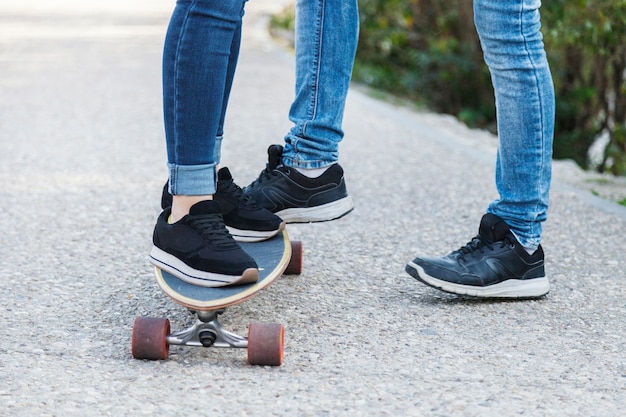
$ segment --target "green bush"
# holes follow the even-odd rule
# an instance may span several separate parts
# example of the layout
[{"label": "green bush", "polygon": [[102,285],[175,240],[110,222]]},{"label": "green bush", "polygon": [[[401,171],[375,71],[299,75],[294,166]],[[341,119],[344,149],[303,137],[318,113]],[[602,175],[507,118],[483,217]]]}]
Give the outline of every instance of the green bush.
[{"label": "green bush", "polygon": [[[454,115],[471,126],[488,127],[495,131],[495,108],[492,85],[473,22],[472,2],[467,0],[360,0],[360,37],[354,73],[355,80],[413,100],[435,111]],[[589,168],[588,150],[601,134],[609,138],[596,170],[626,176],[626,0],[545,0],[541,9],[544,39],[554,79],[556,95],[555,158],[571,158],[584,168]],[[288,18],[280,23],[289,28]]]},{"label": "green bush", "polygon": [[[360,0],[361,34],[354,76],[356,80],[418,100],[435,111],[452,114],[471,125],[493,125],[495,116],[493,92],[473,23],[472,2],[461,0]],[[555,144],[555,158],[572,158],[583,167],[588,167],[588,150],[601,133],[608,135],[609,141],[597,169],[619,175],[626,174],[626,0],[554,0],[544,2],[541,12],[546,47],[555,81],[557,104]]]},{"label": "green bush", "polygon": [[590,146],[601,133],[608,135],[609,140],[601,160],[596,168],[600,171],[609,171],[616,175],[626,175],[626,0],[554,0],[544,3],[542,10],[546,46],[549,56],[554,77],[557,99],[556,135],[555,140],[555,157],[575,159],[583,167],[588,167],[587,155]]},{"label": "green bush", "polygon": [[354,74],[355,80],[402,95],[425,105],[435,111],[456,115],[468,124],[484,126],[494,121],[494,111],[493,93],[488,71],[482,60],[482,52],[473,26],[471,1],[455,0],[445,2],[433,0],[412,1],[402,0],[361,0],[360,5],[360,37]]}]

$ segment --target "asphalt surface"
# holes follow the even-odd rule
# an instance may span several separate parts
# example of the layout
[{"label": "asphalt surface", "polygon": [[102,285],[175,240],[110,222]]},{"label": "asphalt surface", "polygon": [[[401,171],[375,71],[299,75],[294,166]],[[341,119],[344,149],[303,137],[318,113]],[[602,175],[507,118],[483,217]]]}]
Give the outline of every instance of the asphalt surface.
[{"label": "asphalt surface", "polygon": [[[191,322],[191,314],[167,299],[156,286],[147,256],[166,171],[161,109],[160,64],[163,38],[173,2],[162,0],[0,1],[0,416],[212,415],[301,416],[621,416],[626,406],[626,232],[626,208],[594,194],[609,183],[614,194],[624,193],[624,183],[581,173],[567,163],[556,163],[549,219],[545,225],[544,249],[552,290],[547,297],[534,301],[501,302],[469,300],[442,293],[418,283],[404,272],[404,265],[417,254],[443,254],[462,245],[476,234],[480,217],[495,194],[493,182],[495,139],[485,132],[469,130],[449,118],[379,101],[355,86],[347,103],[340,159],[357,209],[343,220],[322,224],[289,226],[290,236],[305,243],[304,272],[299,276],[285,276],[255,298],[230,309],[221,318],[226,328],[245,335],[250,321],[278,321],[286,326],[285,362],[278,368],[247,366],[245,351],[171,347],[168,361],[138,361],[130,353],[131,328],[135,316],[168,317],[177,330]],[[248,3],[243,51],[229,111],[223,161],[242,186],[253,180],[264,166],[267,145],[280,142],[290,126],[286,116],[293,93],[293,57],[267,36],[267,15],[286,1],[254,0]]]}]

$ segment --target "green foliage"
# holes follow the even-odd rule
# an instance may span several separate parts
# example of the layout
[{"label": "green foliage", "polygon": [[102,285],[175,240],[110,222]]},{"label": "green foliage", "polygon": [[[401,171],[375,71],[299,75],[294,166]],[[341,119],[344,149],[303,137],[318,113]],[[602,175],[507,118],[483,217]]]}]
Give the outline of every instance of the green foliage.
[{"label": "green foliage", "polygon": [[287,6],[279,13],[271,16],[270,21],[270,25],[273,30],[286,31],[293,32],[295,29],[295,3]]},{"label": "green foliage", "polygon": [[[353,79],[412,100],[435,111],[454,115],[469,125],[495,128],[495,107],[492,87],[473,22],[472,2],[467,0],[360,0],[360,37]],[[555,83],[556,105],[555,158],[571,158],[584,168],[589,168],[588,150],[600,134],[608,135],[609,142],[595,170],[626,176],[626,0],[551,0],[542,2],[542,30]],[[286,29],[293,29],[293,8],[274,22]]]},{"label": "green foliage", "polygon": [[494,121],[494,111],[493,93],[488,71],[482,60],[482,52],[473,26],[471,1],[453,0],[445,2],[433,0],[361,0],[359,4],[361,20],[360,38],[354,74],[356,80],[393,92],[423,103],[435,111],[456,115],[469,124],[484,126]]},{"label": "green foliage", "polygon": [[555,157],[572,158],[585,168],[588,164],[587,155],[589,147],[601,132],[608,133],[609,143],[597,168],[600,172],[609,171],[616,175],[626,175],[626,0],[553,0],[543,4],[542,15],[544,26],[546,48],[548,52],[554,77],[557,100],[556,135],[555,140]]},{"label": "green foliage", "polygon": [[[472,2],[465,0],[360,0],[361,34],[354,75],[356,80],[420,101],[435,111],[453,114],[469,125],[492,125],[495,117],[493,91],[473,23]],[[572,158],[584,167],[588,167],[588,151],[600,133],[608,133],[610,139],[602,159],[596,168],[600,171],[609,171],[616,175],[626,175],[626,4],[626,0],[552,0],[544,2],[541,11],[545,43],[555,81],[557,104],[555,144],[555,158]]]}]

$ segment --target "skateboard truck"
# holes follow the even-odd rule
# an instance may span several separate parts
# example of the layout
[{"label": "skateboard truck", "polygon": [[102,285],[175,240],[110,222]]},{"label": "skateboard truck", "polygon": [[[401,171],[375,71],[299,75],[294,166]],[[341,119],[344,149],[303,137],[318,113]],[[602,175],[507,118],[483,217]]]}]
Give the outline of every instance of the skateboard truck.
[{"label": "skateboard truck", "polygon": [[284,345],[284,327],[277,323],[249,323],[248,338],[226,331],[218,320],[218,316],[223,313],[224,309],[219,310],[194,312],[197,316],[196,322],[190,327],[180,332],[170,333],[170,321],[164,318],[137,317],[134,322],[132,334],[132,356],[137,359],[162,360],[167,359],[170,345],[199,347],[234,348],[247,348],[248,361],[251,365],[278,366],[282,364]]},{"label": "skateboard truck", "polygon": [[197,315],[197,321],[190,327],[184,330],[167,336],[166,340],[169,345],[204,347],[229,348],[248,348],[248,342],[247,338],[225,330],[218,320],[218,316],[226,310],[222,309],[213,311],[191,311]]}]

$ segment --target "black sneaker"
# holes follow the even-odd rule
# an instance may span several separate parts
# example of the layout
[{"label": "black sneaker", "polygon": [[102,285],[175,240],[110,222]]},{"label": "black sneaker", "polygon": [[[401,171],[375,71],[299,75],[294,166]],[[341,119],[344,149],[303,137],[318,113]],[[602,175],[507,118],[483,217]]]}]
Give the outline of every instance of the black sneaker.
[{"label": "black sneaker", "polygon": [[507,224],[500,218],[492,214],[487,214],[482,217],[478,235],[465,246],[441,258],[416,258],[406,266],[406,271],[416,279],[428,285],[446,292],[477,297],[496,298],[534,298],[543,296],[549,292],[550,286],[544,270],[544,255],[541,245],[531,256],[519,243]]},{"label": "black sneaker", "polygon": [[184,281],[196,285],[208,287],[219,287],[229,285],[252,283],[258,281],[258,265],[233,239],[224,225],[219,204],[214,201],[206,200],[191,206],[190,213],[174,224],[167,223],[172,209],[168,208],[158,217],[153,236],[153,246],[150,256],[150,262]]},{"label": "black sneaker", "polygon": [[280,164],[283,147],[279,145],[273,145],[268,148],[269,161],[266,167],[255,181],[244,188],[244,192],[258,204],[279,216],[288,223],[303,223],[328,221],[340,218],[352,211],[354,207],[351,197],[348,196],[342,168],[339,164],[332,165],[319,178],[309,178],[292,168]]},{"label": "black sneaker", "polygon": [[[228,168],[224,167],[218,171],[218,180],[216,193],[213,198],[220,204],[224,221],[228,230],[235,240],[241,242],[254,242],[266,240],[276,235],[284,229],[285,223],[281,218],[264,208],[260,207],[244,194],[241,188],[236,185]],[[161,204],[163,209],[172,206],[172,196],[168,190],[168,182],[163,189]]]}]

